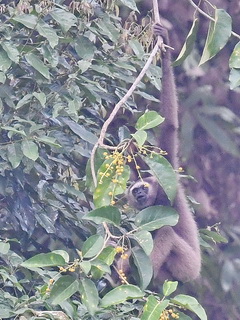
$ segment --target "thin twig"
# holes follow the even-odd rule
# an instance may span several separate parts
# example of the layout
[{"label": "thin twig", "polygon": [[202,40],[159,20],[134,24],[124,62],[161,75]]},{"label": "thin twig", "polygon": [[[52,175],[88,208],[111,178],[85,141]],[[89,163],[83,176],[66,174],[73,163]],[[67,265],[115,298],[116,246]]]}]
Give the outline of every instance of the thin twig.
[{"label": "thin twig", "polygon": [[[216,20],[201,9],[199,7],[197,4],[195,4],[193,0],[188,0],[193,7],[200,13],[207,18],[212,21],[214,21]],[[232,31],[231,34],[239,39],[240,39],[240,35]]]},{"label": "thin twig", "polygon": [[97,181],[94,163],[94,159],[96,151],[99,145],[101,147],[105,146],[103,142],[106,135],[107,130],[110,124],[113,120],[121,107],[125,104],[128,99],[133,93],[136,88],[146,73],[152,62],[152,61],[157,53],[160,46],[161,46],[162,40],[160,43],[159,40],[158,40],[151,53],[148,59],[143,68],[132,85],[124,96],[115,106],[109,117],[104,124],[100,133],[100,135],[98,141],[94,146],[92,150],[90,161],[93,180],[95,186],[97,185]]}]

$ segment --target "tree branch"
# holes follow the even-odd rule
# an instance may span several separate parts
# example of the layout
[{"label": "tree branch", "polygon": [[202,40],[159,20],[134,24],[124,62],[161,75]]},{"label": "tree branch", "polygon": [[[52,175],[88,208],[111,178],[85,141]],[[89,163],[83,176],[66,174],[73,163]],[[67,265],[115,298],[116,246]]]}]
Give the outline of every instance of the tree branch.
[{"label": "tree branch", "polygon": [[[193,0],[188,0],[191,5],[201,14],[207,18],[212,21],[214,21],[216,20],[201,9],[199,7],[197,4],[195,4]],[[231,34],[239,39],[240,39],[240,35],[232,31]]]}]

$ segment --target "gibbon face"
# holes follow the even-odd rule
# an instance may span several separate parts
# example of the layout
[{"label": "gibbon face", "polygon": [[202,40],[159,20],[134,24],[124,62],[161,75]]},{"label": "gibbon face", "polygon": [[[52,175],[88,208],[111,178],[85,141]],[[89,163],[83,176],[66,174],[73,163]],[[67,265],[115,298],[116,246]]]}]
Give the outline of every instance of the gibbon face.
[{"label": "gibbon face", "polygon": [[128,191],[128,201],[131,206],[139,210],[143,209],[149,206],[151,206],[155,204],[158,190],[158,185],[154,178],[153,177],[149,177],[138,181],[131,186]]}]

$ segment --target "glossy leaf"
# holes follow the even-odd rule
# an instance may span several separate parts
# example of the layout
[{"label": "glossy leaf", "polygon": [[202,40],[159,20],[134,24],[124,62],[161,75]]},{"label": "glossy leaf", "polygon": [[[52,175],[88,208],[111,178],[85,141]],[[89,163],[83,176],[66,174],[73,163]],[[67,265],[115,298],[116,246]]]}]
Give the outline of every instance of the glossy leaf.
[{"label": "glossy leaf", "polygon": [[8,144],[7,151],[8,151],[7,153],[8,159],[10,162],[13,168],[17,168],[21,162],[21,161],[23,157],[23,153],[22,152],[20,143],[14,143],[9,145]]},{"label": "glossy leaf", "polygon": [[199,23],[199,19],[197,18],[195,18],[193,22],[192,26],[187,36],[184,44],[176,60],[173,62],[173,66],[177,66],[181,64],[187,58],[191,52],[195,43],[198,29]]},{"label": "glossy leaf", "polygon": [[164,296],[168,296],[172,294],[172,293],[176,291],[178,284],[178,282],[176,281],[165,281],[163,285],[163,292]]},{"label": "glossy leaf", "polygon": [[108,292],[102,299],[101,302],[101,306],[104,308],[121,303],[122,303],[130,299],[134,299],[141,298],[144,296],[144,292],[141,291],[137,286],[131,285],[121,285]]},{"label": "glossy leaf", "polygon": [[138,146],[142,147],[140,146],[144,146],[143,145],[147,139],[147,135],[146,131],[142,130],[138,130],[133,134],[132,135],[132,136],[136,141],[138,145]]},{"label": "glossy leaf", "polygon": [[64,32],[67,32],[71,27],[76,25],[77,21],[77,20],[76,16],[69,12],[65,10],[59,8],[55,8],[55,9],[50,12],[49,12],[52,17],[61,27]]},{"label": "glossy leaf", "polygon": [[38,22],[38,20],[37,16],[30,14],[19,14],[21,15],[14,16],[13,19],[14,21],[19,22],[28,28],[33,29],[35,28]]},{"label": "glossy leaf", "polygon": [[42,253],[38,254],[31,258],[25,261],[21,264],[23,267],[30,268],[51,267],[49,266],[62,266],[66,264],[66,262],[64,258],[60,255],[55,253],[50,252],[48,253]]},{"label": "glossy leaf", "polygon": [[92,235],[83,243],[82,250],[82,254],[84,258],[91,258],[98,254],[103,247],[104,244],[104,240],[102,236],[98,235]]},{"label": "glossy leaf", "polygon": [[98,292],[94,283],[89,279],[85,278],[80,281],[79,289],[81,297],[82,302],[86,307],[90,315],[94,315],[98,309],[99,299]]},{"label": "glossy leaf", "polygon": [[131,9],[131,10],[139,12],[138,7],[137,9],[136,2],[133,0],[120,0],[120,4],[121,3]]},{"label": "glossy leaf", "polygon": [[159,115],[156,111],[149,111],[145,113],[138,119],[138,120],[136,124],[136,129],[139,130],[145,130],[153,128],[157,126],[163,122],[164,120],[164,118]]},{"label": "glossy leaf", "polygon": [[139,231],[133,234],[134,238],[142,248],[148,256],[149,255],[150,255],[153,249],[153,239],[151,233],[145,230],[141,230],[143,231]]},{"label": "glossy leaf", "polygon": [[199,64],[201,65],[212,58],[225,46],[228,41],[229,37],[231,36],[232,26],[232,21],[231,17],[225,10],[221,9],[216,9],[215,12],[215,21],[211,21],[209,27],[207,39],[205,45],[201,59]]},{"label": "glossy leaf", "polygon": [[142,290],[146,289],[150,282],[152,278],[153,274],[153,270],[151,262],[149,256],[145,253],[143,249],[136,247],[135,246],[132,250],[132,254],[134,263],[137,268],[138,272],[139,281],[139,285]]},{"label": "glossy leaf", "polygon": [[9,58],[6,52],[0,47],[0,71],[6,72],[10,67],[11,66],[12,62]]},{"label": "glossy leaf", "polygon": [[40,20],[37,25],[36,28],[40,35],[46,38],[48,41],[51,47],[54,48],[56,46],[57,46],[59,39],[55,30],[49,25],[42,20]]},{"label": "glossy leaf", "polygon": [[11,60],[16,63],[19,63],[19,52],[16,47],[11,44],[10,42],[5,41],[1,43],[2,48],[4,49],[8,56],[10,60]]},{"label": "glossy leaf", "polygon": [[193,297],[181,294],[179,295],[178,295],[172,299],[171,300],[172,303],[176,304],[193,312],[202,320],[207,320],[207,316],[205,311],[203,308],[195,298]]},{"label": "glossy leaf", "polygon": [[30,159],[34,161],[37,160],[39,156],[38,147],[35,142],[26,140],[24,141],[22,141],[21,148],[24,155],[25,156]]},{"label": "glossy leaf", "polygon": [[238,69],[232,68],[234,69],[231,69],[229,77],[230,85],[230,89],[232,90],[240,86],[240,70]]},{"label": "glossy leaf", "polygon": [[50,301],[52,305],[60,304],[69,298],[75,293],[79,290],[79,281],[77,280],[73,277],[69,275],[65,275],[67,276],[62,276],[56,281],[51,289],[50,296]]},{"label": "glossy leaf", "polygon": [[240,68],[240,42],[238,42],[235,46],[233,51],[230,57],[229,63],[229,67],[232,68]]},{"label": "glossy leaf", "polygon": [[10,248],[10,244],[7,242],[0,241],[0,254],[3,255],[7,254],[9,252]]},{"label": "glossy leaf", "polygon": [[168,160],[162,156],[158,154],[154,154],[150,157],[144,157],[144,160],[150,168],[153,174],[156,178],[166,194],[172,204],[174,200],[177,192],[177,177],[175,172]]},{"label": "glossy leaf", "polygon": [[28,63],[36,70],[47,79],[49,80],[50,78],[49,70],[47,66],[40,60],[38,56],[32,53],[29,53],[25,55],[25,57]]},{"label": "glossy leaf", "polygon": [[100,224],[104,222],[109,223],[111,223],[115,225],[120,225],[121,219],[121,214],[118,208],[111,206],[106,206],[91,211],[87,214],[84,217],[84,219],[90,220],[96,222],[94,223]]},{"label": "glossy leaf", "polygon": [[155,296],[151,295],[147,298],[147,301],[144,306],[143,310],[143,314],[141,316],[141,320],[159,320],[162,313],[167,307],[169,303],[169,300],[159,301]]},{"label": "glossy leaf", "polygon": [[158,206],[152,206],[144,209],[138,213],[136,218],[135,221],[136,226],[138,226],[140,230],[144,230],[151,231],[158,229],[163,226],[167,225],[169,226],[173,226],[177,224],[179,216],[175,209],[171,208],[172,207]]}]

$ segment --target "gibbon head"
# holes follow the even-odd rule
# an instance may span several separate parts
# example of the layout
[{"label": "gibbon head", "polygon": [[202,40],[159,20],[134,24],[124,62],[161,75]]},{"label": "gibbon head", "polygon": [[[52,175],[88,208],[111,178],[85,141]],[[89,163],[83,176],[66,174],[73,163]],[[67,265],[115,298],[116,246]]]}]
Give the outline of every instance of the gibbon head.
[{"label": "gibbon head", "polygon": [[157,194],[158,196],[159,185],[155,178],[153,177],[148,177],[143,179],[139,180],[131,186],[129,187],[127,196],[128,198],[128,203],[133,207],[139,210],[140,210],[153,205],[156,204]]}]

